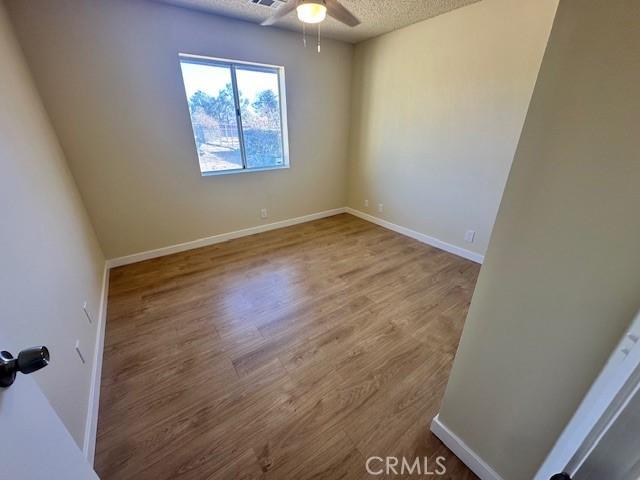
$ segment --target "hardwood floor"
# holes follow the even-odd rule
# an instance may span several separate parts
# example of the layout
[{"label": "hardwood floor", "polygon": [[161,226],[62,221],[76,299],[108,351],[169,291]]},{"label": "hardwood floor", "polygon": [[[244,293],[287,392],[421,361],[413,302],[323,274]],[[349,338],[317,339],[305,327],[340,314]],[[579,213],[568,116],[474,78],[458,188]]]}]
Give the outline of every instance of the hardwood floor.
[{"label": "hardwood floor", "polygon": [[480,266],[346,214],[123,267],[111,271],[96,458],[96,470],[102,479],[305,479],[410,478],[402,475],[367,476],[364,463],[369,456],[427,457],[432,470],[437,456],[446,456],[447,475],[433,478],[468,479],[477,478],[427,430],[430,421],[438,410]]}]

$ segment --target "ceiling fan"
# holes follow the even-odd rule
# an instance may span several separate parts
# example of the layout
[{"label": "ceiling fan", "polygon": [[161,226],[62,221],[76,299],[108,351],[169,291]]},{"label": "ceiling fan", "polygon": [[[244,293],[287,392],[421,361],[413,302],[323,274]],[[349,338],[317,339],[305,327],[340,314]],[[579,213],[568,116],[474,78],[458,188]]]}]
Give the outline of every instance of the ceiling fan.
[{"label": "ceiling fan", "polygon": [[287,3],[279,7],[275,14],[261,23],[264,26],[272,25],[296,9],[298,18],[303,24],[318,24],[325,19],[327,15],[351,27],[359,25],[360,21],[346,8],[337,0],[288,0]]}]

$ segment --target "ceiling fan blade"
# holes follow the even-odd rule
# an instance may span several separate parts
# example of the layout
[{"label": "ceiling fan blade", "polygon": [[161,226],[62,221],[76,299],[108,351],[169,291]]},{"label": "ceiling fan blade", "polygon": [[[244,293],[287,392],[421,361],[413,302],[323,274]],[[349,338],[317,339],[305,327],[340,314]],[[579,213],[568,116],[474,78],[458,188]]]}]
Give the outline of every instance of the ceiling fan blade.
[{"label": "ceiling fan blade", "polygon": [[361,23],[359,19],[355,16],[337,0],[325,0],[328,15],[341,22],[351,27],[355,27]]},{"label": "ceiling fan blade", "polygon": [[279,7],[273,15],[265,20],[260,24],[263,26],[267,26],[272,25],[285,16],[296,9],[297,4],[297,0],[288,0],[285,4]]}]

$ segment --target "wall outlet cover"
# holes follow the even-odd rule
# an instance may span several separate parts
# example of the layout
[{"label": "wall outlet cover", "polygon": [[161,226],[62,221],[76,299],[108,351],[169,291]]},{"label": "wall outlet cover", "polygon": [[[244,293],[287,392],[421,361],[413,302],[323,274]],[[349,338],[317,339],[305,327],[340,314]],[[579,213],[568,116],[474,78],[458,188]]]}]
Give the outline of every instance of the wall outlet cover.
[{"label": "wall outlet cover", "polygon": [[471,243],[473,243],[475,239],[476,232],[472,230],[467,230],[469,231],[466,231],[464,238],[466,242]]}]

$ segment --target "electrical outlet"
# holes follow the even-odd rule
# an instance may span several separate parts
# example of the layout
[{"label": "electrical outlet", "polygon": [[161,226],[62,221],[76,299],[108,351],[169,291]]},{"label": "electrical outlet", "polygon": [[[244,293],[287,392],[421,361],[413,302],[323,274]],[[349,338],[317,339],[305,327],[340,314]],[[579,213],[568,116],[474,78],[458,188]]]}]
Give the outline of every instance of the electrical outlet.
[{"label": "electrical outlet", "polygon": [[464,236],[464,240],[469,243],[473,243],[475,239],[476,232],[472,230],[467,230]]},{"label": "electrical outlet", "polygon": [[266,219],[268,216],[268,212],[267,208],[262,208],[261,211],[260,215],[262,219]]},{"label": "electrical outlet", "polygon": [[86,301],[84,301],[82,308],[89,323],[90,324],[92,324],[93,323],[92,318],[88,310],[88,302]]},{"label": "electrical outlet", "polygon": [[364,207],[368,208],[369,206],[369,201],[370,200],[366,199],[364,201]]},{"label": "electrical outlet", "polygon": [[378,211],[379,213],[383,213],[383,205],[384,204],[380,203],[378,205]]},{"label": "electrical outlet", "polygon": [[79,339],[77,339],[75,345],[75,350],[79,357],[82,363],[85,364],[86,362],[83,354],[80,348],[80,343]]}]

